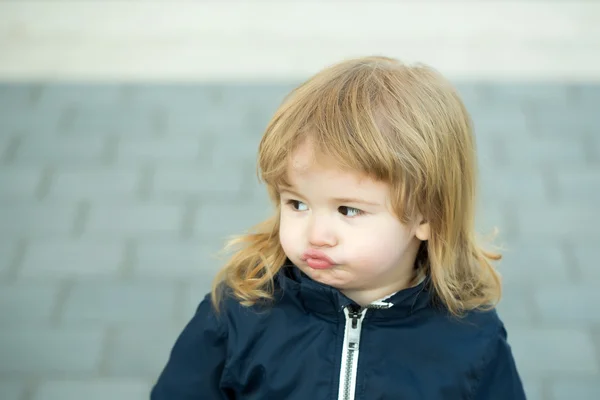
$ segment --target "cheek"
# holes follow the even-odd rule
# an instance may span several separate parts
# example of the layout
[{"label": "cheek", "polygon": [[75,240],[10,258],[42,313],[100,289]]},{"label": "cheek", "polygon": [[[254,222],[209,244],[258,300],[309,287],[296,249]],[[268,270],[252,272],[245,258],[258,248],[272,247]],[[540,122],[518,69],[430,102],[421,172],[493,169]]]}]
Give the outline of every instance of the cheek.
[{"label": "cheek", "polygon": [[354,254],[353,258],[360,263],[383,266],[394,261],[404,253],[410,241],[410,232],[397,224],[388,222],[377,224],[370,229],[360,230],[360,234],[354,235],[351,250]]},{"label": "cheek", "polygon": [[293,219],[285,215],[283,212],[280,218],[280,222],[279,237],[281,245],[284,251],[288,254],[293,253],[293,249],[299,245],[298,229],[295,229]]}]

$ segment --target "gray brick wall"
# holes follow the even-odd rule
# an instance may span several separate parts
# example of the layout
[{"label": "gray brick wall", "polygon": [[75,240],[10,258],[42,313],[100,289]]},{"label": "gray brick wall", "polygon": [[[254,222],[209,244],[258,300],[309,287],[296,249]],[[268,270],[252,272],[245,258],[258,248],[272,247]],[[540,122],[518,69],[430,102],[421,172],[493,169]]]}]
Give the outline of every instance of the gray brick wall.
[{"label": "gray brick wall", "polygon": [[[217,252],[228,235],[238,233],[264,218],[270,211],[267,196],[255,177],[255,151],[268,118],[294,83],[283,85],[116,85],[0,84],[0,398],[9,400],[96,399],[146,399],[176,337],[210,287],[212,277],[223,262]],[[600,98],[600,86],[546,84],[462,83],[458,86],[472,112],[480,154],[481,192],[477,225],[485,235],[495,226],[500,228],[498,243],[506,248],[499,268],[506,283],[500,308],[530,399],[550,400],[595,399],[600,397],[600,338],[598,244],[600,237],[600,120],[597,109]]]}]

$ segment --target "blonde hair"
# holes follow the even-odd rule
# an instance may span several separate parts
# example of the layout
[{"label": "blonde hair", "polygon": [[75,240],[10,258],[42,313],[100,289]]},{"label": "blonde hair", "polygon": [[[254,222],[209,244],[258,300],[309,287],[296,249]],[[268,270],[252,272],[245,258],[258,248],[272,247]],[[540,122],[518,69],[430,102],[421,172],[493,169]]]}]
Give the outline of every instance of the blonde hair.
[{"label": "blonde hair", "polygon": [[450,312],[457,316],[468,310],[493,308],[500,298],[502,281],[490,262],[502,258],[499,254],[486,251],[477,242],[475,229],[476,189],[476,164],[475,141],[469,114],[453,86],[437,72],[426,66],[409,66],[388,57],[366,57],[343,61],[321,71],[292,91],[283,102],[268,125],[259,146],[258,159],[258,174],[265,183],[276,208],[274,215],[245,234],[233,239],[228,247],[237,249],[213,282],[212,299],[217,309],[222,296],[223,283],[243,305],[252,305],[259,301],[272,299],[274,277],[285,262],[286,256],[279,241],[279,185],[285,183],[288,158],[293,150],[309,138],[318,154],[333,158],[341,166],[390,184],[394,210],[402,222],[410,223],[420,214],[430,225],[430,239],[422,244],[419,258],[422,269],[430,275],[433,291]]}]

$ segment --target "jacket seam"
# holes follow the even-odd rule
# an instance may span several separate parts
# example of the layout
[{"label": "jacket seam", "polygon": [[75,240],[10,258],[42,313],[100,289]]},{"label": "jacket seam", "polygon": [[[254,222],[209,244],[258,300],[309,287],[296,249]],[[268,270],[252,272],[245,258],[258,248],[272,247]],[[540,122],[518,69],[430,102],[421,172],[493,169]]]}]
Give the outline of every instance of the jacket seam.
[{"label": "jacket seam", "polygon": [[493,358],[493,354],[495,353],[495,344],[498,339],[498,335],[500,335],[502,331],[502,325],[500,325],[495,331],[490,340],[489,345],[488,343],[489,348],[481,358],[480,367],[477,368],[478,373],[474,380],[474,382],[472,386],[467,400],[474,400],[478,389],[480,389],[481,379],[486,369]]}]

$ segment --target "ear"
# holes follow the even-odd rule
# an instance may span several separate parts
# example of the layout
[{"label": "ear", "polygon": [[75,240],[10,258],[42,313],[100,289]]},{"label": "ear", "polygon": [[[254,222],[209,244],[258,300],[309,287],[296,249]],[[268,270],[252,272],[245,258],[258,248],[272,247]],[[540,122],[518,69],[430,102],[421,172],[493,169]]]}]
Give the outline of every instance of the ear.
[{"label": "ear", "polygon": [[421,220],[415,229],[415,235],[419,240],[423,241],[427,241],[430,237],[430,226],[428,222],[424,220]]}]

